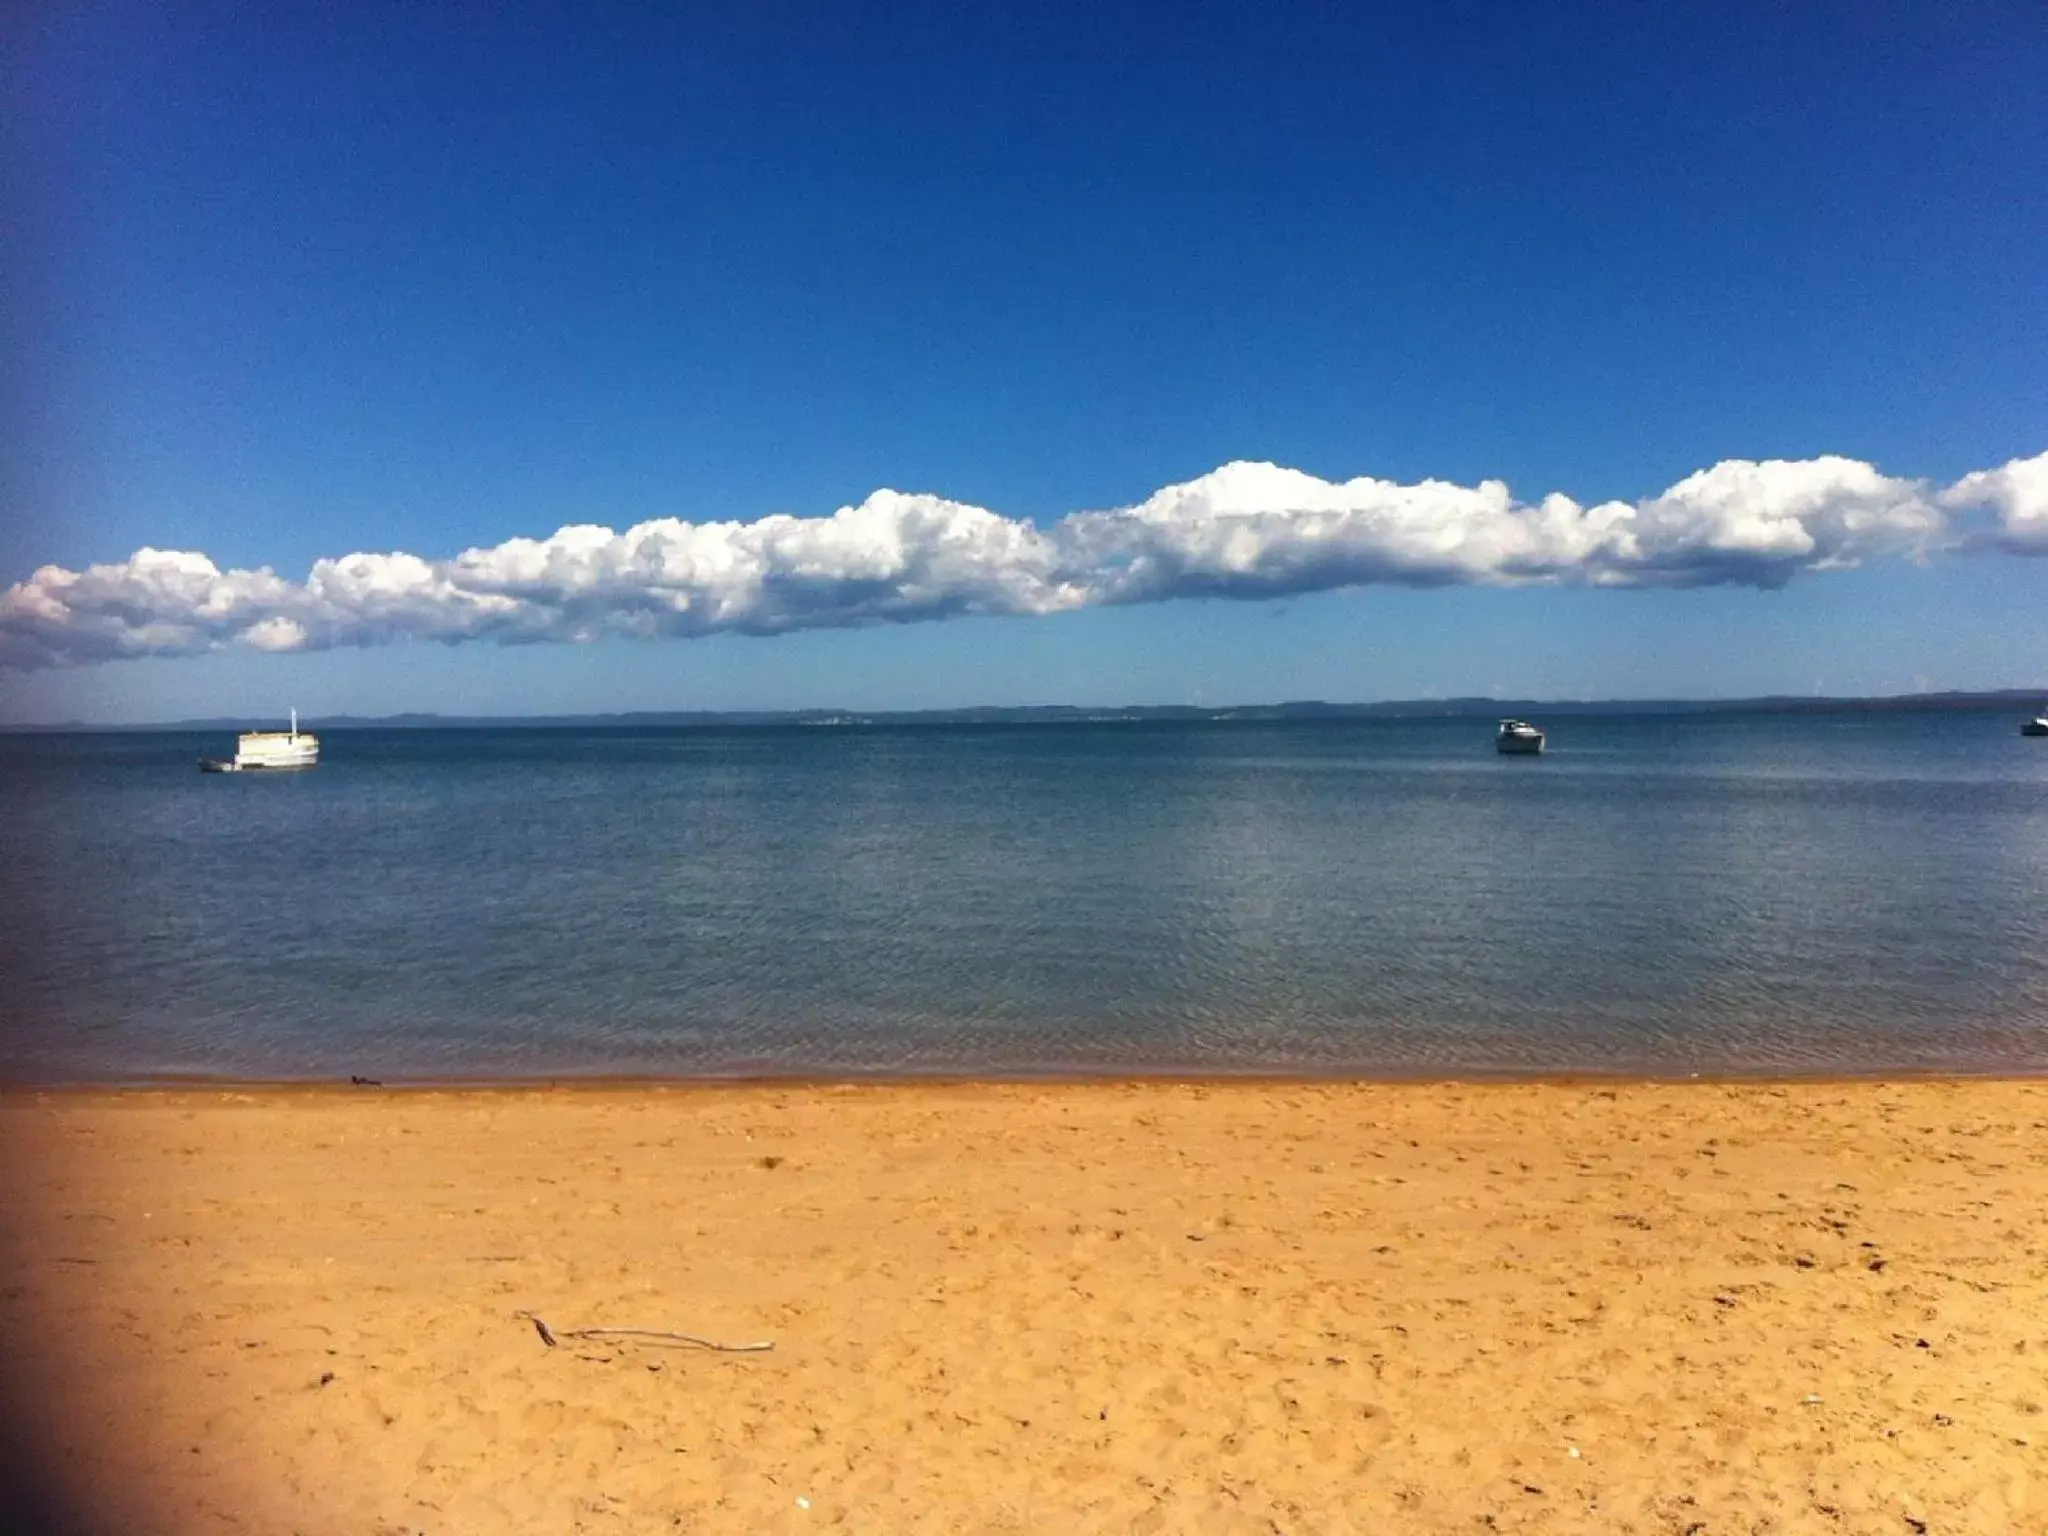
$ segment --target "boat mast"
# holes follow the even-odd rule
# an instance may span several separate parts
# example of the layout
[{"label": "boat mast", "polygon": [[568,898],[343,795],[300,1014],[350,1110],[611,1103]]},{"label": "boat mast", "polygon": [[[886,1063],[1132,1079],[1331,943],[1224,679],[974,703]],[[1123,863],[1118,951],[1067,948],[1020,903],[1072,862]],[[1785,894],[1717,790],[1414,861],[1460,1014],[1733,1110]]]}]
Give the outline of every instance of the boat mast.
[{"label": "boat mast", "polygon": [[291,711],[291,737],[295,742],[298,732],[296,710],[294,706]]}]

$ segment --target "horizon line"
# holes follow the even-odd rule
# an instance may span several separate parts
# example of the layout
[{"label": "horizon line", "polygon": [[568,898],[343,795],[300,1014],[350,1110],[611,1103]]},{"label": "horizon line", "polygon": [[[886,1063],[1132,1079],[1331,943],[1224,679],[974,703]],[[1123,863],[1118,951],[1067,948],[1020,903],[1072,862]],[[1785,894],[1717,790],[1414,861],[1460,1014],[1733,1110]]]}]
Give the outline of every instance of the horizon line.
[{"label": "horizon line", "polygon": [[[1320,712],[1387,717],[1403,711],[1485,715],[1496,709],[1626,712],[1715,711],[1796,712],[1866,708],[1995,708],[2032,699],[2048,700],[2048,685],[1991,689],[1952,689],[1889,694],[1799,694],[1578,698],[1468,694],[1353,701],[1298,699],[1213,705],[1186,703],[1129,703],[1114,705],[1054,703],[861,708],[828,705],[779,708],[672,708],[526,714],[466,714],[437,711],[400,711],[382,715],[335,714],[311,717],[343,728],[414,725],[418,728],[546,727],[622,722],[764,725],[824,722],[846,724],[973,723],[961,717],[997,717],[1082,716],[1094,724],[1144,717],[1223,722],[1247,715],[1287,718],[1286,712]],[[96,722],[76,720],[0,722],[0,734],[71,733],[221,729],[269,719],[267,715],[216,715],[163,720]]]}]

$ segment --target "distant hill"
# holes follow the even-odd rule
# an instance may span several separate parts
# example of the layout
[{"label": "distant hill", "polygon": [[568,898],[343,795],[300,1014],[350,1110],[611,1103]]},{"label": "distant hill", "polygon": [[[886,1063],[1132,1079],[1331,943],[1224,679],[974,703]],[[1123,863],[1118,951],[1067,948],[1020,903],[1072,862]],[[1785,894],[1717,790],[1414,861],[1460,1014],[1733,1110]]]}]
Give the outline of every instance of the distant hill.
[{"label": "distant hill", "polygon": [[[652,711],[546,716],[462,716],[411,712],[381,717],[331,716],[301,721],[308,729],[700,728],[1051,724],[1117,722],[1261,721],[1631,715],[1776,714],[1788,715],[1979,710],[2033,711],[2048,700],[2048,687],[1974,692],[1946,692],[1870,697],[1767,696],[1738,699],[1548,700],[1477,697],[1348,703],[1307,700],[1217,707],[1183,705],[1079,706],[981,706],[953,709],[892,711],[818,709],[789,711]],[[231,732],[274,725],[275,721],[221,717],[125,726],[48,725],[0,727],[5,732],[144,730]]]}]

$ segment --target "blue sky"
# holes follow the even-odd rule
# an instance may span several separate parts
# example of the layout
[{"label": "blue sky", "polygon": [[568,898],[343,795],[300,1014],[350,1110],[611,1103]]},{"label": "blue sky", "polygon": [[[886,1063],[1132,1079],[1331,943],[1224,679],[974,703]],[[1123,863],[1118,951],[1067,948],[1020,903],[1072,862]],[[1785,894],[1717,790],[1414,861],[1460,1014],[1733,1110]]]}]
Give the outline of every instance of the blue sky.
[{"label": "blue sky", "polygon": [[[1932,488],[2048,449],[2048,19],[2038,5],[1700,7],[1315,6],[759,7],[272,7],[39,7],[7,23],[9,317],[0,584],[171,548],[301,583],[320,558],[403,550],[433,561],[574,525],[824,517],[890,486],[1052,529],[1070,512],[1130,507],[1235,460],[1268,461],[1329,481],[1508,483],[1519,501],[1640,502],[1723,460],[1847,458]],[[306,650],[179,639],[167,654],[0,669],[5,717],[123,719],[260,711],[508,710],[1363,698],[1455,693],[1702,695],[2048,683],[2048,559],[1906,547],[1904,532],[1841,570],[1800,568],[1758,584],[1584,586],[1562,565],[1529,586],[1373,556],[1290,590],[1268,573],[1220,598],[1185,558],[1143,598],[889,608],[829,605],[784,633],[563,643],[569,619],[442,643],[442,622],[321,628],[296,592],[279,598]]]}]

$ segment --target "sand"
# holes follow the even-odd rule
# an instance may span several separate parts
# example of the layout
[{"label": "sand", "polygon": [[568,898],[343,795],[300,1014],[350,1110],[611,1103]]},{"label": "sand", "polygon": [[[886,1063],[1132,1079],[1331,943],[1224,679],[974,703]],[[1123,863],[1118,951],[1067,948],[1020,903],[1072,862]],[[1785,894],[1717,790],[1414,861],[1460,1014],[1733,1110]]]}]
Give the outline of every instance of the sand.
[{"label": "sand", "polygon": [[[185,1533],[1028,1531],[2026,1532],[2048,1526],[2048,1083],[1770,1085],[1069,1085],[59,1092],[0,1094],[6,1361],[29,1466],[107,1529]],[[639,1326],[775,1346],[751,1355],[538,1335],[522,1308],[556,1328]]]}]

